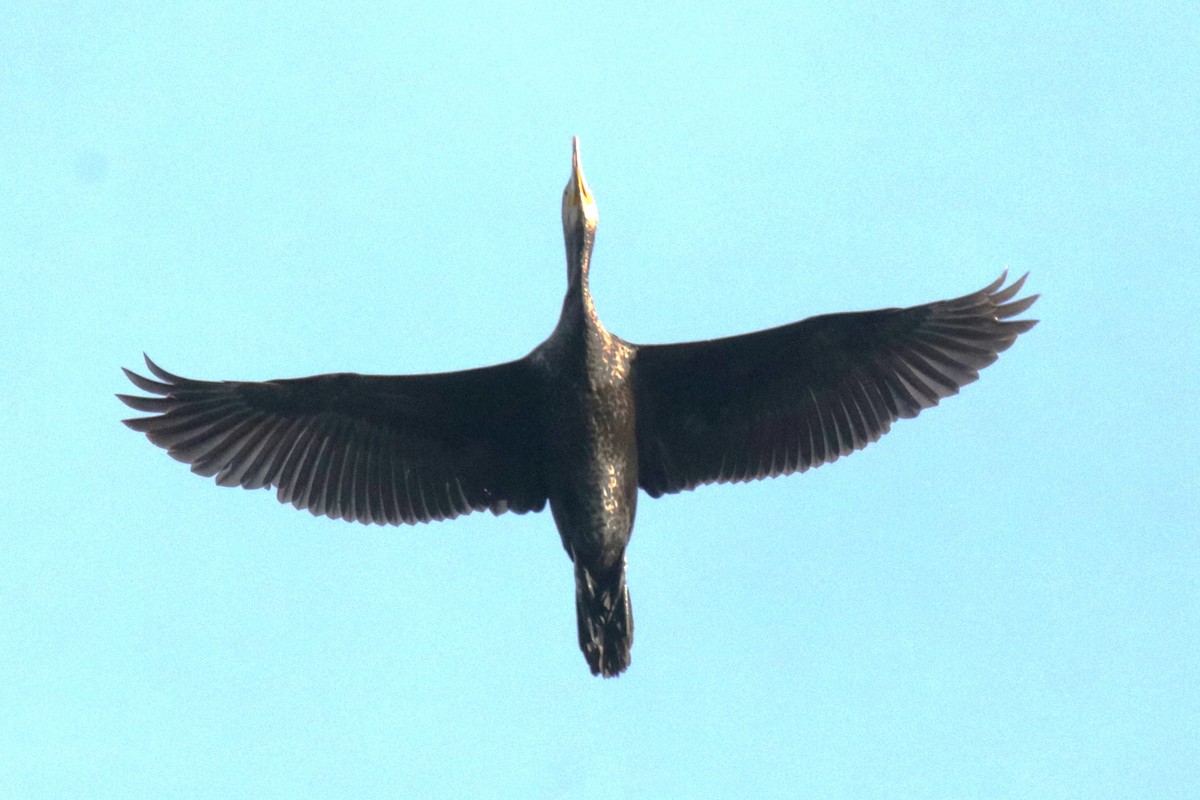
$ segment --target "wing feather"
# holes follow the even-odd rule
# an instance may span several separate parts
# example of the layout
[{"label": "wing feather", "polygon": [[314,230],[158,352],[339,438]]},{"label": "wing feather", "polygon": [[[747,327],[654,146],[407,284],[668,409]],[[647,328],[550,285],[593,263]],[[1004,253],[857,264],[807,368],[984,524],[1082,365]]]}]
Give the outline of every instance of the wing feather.
[{"label": "wing feather", "polygon": [[198,381],[170,373],[146,357],[150,378],[124,369],[131,383],[147,395],[117,395],[130,408],[151,414],[124,423],[219,485],[277,489],[278,500],[320,515],[373,524],[413,523],[450,518],[475,510],[527,512],[541,509],[547,499],[540,470],[537,385],[526,360],[465,372],[402,376],[370,376],[347,373],[262,382]]},{"label": "wing feather", "polygon": [[638,413],[639,483],[652,496],[689,489],[705,483],[750,480],[798,471],[828,463],[877,441],[898,418],[911,418],[977,379],[979,374],[1037,320],[1011,320],[1034,305],[1037,294],[1017,299],[1027,275],[1006,286],[1006,273],[984,289],[959,298],[907,308],[820,316],[779,328],[725,339],[637,348],[634,376]]}]

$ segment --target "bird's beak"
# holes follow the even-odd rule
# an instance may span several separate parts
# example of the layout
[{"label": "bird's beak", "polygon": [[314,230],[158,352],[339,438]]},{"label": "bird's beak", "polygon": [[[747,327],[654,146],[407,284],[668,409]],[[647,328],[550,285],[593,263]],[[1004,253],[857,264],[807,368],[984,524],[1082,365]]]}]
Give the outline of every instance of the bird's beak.
[{"label": "bird's beak", "polygon": [[572,169],[566,193],[566,201],[572,205],[584,208],[594,205],[594,199],[586,180],[582,167],[579,142],[578,137],[572,137]]}]

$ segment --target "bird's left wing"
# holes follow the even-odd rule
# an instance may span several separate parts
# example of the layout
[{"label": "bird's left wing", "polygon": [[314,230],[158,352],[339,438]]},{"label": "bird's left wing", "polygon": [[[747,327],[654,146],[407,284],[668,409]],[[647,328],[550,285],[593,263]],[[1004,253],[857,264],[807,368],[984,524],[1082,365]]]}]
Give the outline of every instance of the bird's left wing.
[{"label": "bird's left wing", "polygon": [[652,496],[685,490],[704,483],[752,480],[800,471],[827,463],[878,440],[897,418],[913,417],[971,381],[1036,320],[1009,320],[1032,306],[1037,296],[1014,300],[1025,279],[1003,288],[1004,274],[994,284],[964,297],[912,307],[819,316],[777,328],[718,340],[638,347],[634,365],[640,486]]},{"label": "bird's left wing", "polygon": [[372,376],[347,373],[261,382],[198,381],[165,372],[146,357],[147,366],[157,380],[124,370],[130,381],[153,397],[118,395],[129,407],[155,415],[127,420],[125,424],[220,485],[253,488],[278,487],[278,499],[320,515],[368,523],[395,524],[447,519],[475,510],[526,512],[543,508],[546,498],[540,468],[536,381],[526,360],[459,372],[426,375]]}]

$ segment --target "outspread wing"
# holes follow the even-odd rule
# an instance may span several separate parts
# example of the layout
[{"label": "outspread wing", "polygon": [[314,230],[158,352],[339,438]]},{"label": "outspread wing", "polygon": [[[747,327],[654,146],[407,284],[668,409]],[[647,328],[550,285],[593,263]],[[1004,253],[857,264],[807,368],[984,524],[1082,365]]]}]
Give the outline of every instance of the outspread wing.
[{"label": "outspread wing", "polygon": [[802,471],[832,461],[879,439],[897,418],[911,418],[978,378],[978,370],[990,364],[1037,320],[1009,320],[1031,307],[1038,295],[1014,300],[1026,277],[1005,288],[1003,274],[994,284],[961,298],[906,308],[819,316],[769,330],[717,340],[639,347],[634,366],[640,487],[655,497],[714,482],[745,481]]},{"label": "outspread wing", "polygon": [[131,382],[154,397],[118,395],[129,407],[155,415],[124,421],[200,475],[215,476],[218,485],[251,488],[278,487],[278,500],[321,515],[366,523],[395,524],[447,519],[475,510],[526,512],[543,508],[546,498],[539,468],[536,385],[525,360],[469,371],[428,375],[370,376],[348,373],[262,382],[217,382],[193,380],[168,373],[146,358],[146,363],[155,380],[124,370]]}]

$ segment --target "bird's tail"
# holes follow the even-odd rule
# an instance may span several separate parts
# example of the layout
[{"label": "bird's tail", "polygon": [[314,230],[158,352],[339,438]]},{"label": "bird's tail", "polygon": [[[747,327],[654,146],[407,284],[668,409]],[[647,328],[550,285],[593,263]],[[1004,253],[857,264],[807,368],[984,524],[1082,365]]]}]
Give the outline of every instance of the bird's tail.
[{"label": "bird's tail", "polygon": [[580,563],[575,564],[577,616],[579,643],[593,674],[611,678],[624,671],[630,665],[634,625],[626,579],[625,564],[623,560],[610,570],[594,573]]}]

